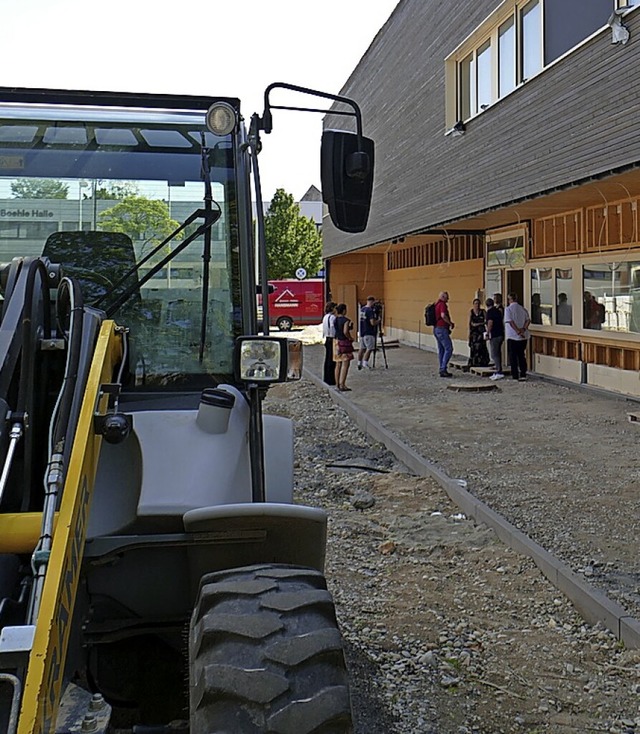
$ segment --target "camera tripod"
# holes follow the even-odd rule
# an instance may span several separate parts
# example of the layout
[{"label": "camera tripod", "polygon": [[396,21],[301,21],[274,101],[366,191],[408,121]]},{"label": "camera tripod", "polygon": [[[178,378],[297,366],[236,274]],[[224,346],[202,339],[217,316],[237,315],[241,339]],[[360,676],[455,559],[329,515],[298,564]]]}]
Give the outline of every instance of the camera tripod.
[{"label": "camera tripod", "polygon": [[[384,360],[385,368],[388,369],[388,365],[385,346],[384,341],[382,329],[380,328],[379,332],[379,336],[381,348]],[[372,365],[375,369],[376,360],[376,356],[378,349],[377,342],[376,338],[376,343],[374,347],[373,354]]]}]

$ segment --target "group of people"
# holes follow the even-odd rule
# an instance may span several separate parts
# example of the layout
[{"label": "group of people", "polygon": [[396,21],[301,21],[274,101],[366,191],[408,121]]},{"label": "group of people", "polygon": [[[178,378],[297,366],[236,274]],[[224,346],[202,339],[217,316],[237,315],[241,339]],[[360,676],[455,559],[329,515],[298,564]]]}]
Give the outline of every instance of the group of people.
[{"label": "group of people", "polygon": [[[494,365],[494,373],[490,379],[499,380],[504,378],[502,359],[502,347],[506,337],[508,356],[512,379],[525,382],[527,374],[526,345],[529,335],[528,328],[531,320],[528,312],[518,301],[516,293],[509,293],[507,297],[508,306],[504,309],[501,293],[496,293],[493,298],[486,299],[486,310],[482,308],[480,299],[474,299],[469,315],[469,334],[468,341],[470,353],[469,366],[485,366]],[[441,378],[453,377],[447,368],[453,353],[451,333],[455,326],[448,309],[449,294],[445,291],[440,293],[435,309],[436,315],[434,334],[438,346],[439,374]]]},{"label": "group of people", "polygon": [[[323,370],[323,379],[326,384],[334,386],[341,392],[352,391],[346,383],[350,365],[354,358],[354,323],[347,317],[347,304],[330,301],[326,305],[322,325],[323,336],[325,345],[325,356]],[[357,366],[359,370],[370,368],[370,356],[375,349],[378,328],[380,321],[375,309],[376,298],[370,295],[360,311],[359,326],[359,350],[357,354]]]},{"label": "group of people", "polygon": [[[482,307],[479,297],[473,300],[468,322],[469,366],[494,366],[494,372],[490,379],[496,381],[504,378],[502,358],[502,349],[506,338],[509,363],[512,379],[525,382],[527,375],[526,343],[529,337],[528,327],[531,321],[528,311],[519,303],[516,293],[508,293],[505,309],[500,292],[485,301],[486,309]],[[352,390],[346,385],[350,364],[355,358],[353,321],[347,316],[347,304],[330,301],[326,304],[322,327],[325,349],[323,376],[324,382],[343,392]],[[454,350],[450,332],[456,327],[448,310],[449,294],[445,290],[439,294],[435,307],[434,335],[437,343],[440,377],[453,377],[447,369]],[[376,346],[377,334],[381,319],[375,307],[376,301],[375,296],[369,296],[359,315],[359,349],[357,353],[357,366],[359,370],[370,368],[370,357]]]}]

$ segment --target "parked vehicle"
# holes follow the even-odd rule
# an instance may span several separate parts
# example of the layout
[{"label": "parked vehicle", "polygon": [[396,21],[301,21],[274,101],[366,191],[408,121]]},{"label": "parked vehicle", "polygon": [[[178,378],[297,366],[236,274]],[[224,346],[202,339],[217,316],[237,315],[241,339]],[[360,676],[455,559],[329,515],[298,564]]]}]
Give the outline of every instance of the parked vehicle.
[{"label": "parked vehicle", "polygon": [[303,280],[287,279],[269,281],[269,303],[270,325],[276,326],[282,331],[290,331],[294,325],[302,326],[321,323],[324,314],[325,292],[325,284],[323,279],[313,279]]}]

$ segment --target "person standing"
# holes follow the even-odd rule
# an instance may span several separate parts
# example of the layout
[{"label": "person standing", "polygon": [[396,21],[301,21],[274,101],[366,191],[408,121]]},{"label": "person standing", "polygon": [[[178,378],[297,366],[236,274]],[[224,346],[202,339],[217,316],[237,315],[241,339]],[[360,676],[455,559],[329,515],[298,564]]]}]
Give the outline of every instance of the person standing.
[{"label": "person standing", "polygon": [[353,324],[346,315],[347,307],[345,303],[341,303],[336,306],[334,349],[334,360],[336,364],[335,375],[336,383],[338,391],[352,391],[346,385],[346,381],[350,363],[353,359]]},{"label": "person standing", "polygon": [[379,321],[376,316],[374,305],[376,300],[374,296],[369,296],[365,306],[363,306],[360,312],[359,331],[359,338],[360,346],[358,354],[358,370],[370,368],[369,361],[370,354],[375,348],[377,334],[377,330]]},{"label": "person standing", "polygon": [[440,292],[436,307],[436,323],[434,329],[434,335],[438,344],[439,373],[440,377],[450,377],[454,376],[448,370],[448,364],[453,352],[453,347],[450,334],[455,325],[451,319],[449,312],[448,305],[449,296],[448,292]]},{"label": "person standing", "polygon": [[504,317],[504,313],[505,309],[503,303],[503,298],[501,293],[495,293],[493,297],[494,304],[496,308],[500,311],[500,312]]},{"label": "person standing", "polygon": [[325,313],[322,323],[322,332],[325,343],[325,355],[323,369],[323,379],[325,383],[332,386],[336,384],[335,372],[336,364],[333,357],[333,343],[335,335],[335,312],[336,304],[332,301],[328,301],[325,307]]},{"label": "person standing", "polygon": [[468,362],[469,366],[482,367],[488,366],[489,362],[489,356],[485,337],[486,327],[486,314],[485,310],[481,308],[481,300],[476,297],[473,301],[469,317],[469,343],[470,356]]},{"label": "person standing", "polygon": [[489,379],[495,381],[504,378],[502,362],[502,347],[504,340],[504,325],[503,314],[496,306],[492,298],[488,298],[486,301],[487,310],[486,315],[486,331],[491,362],[494,364],[495,372]]},{"label": "person standing", "polygon": [[572,325],[572,308],[568,301],[567,293],[558,293],[557,301],[556,322],[559,325]]},{"label": "person standing", "polygon": [[507,297],[508,304],[504,316],[504,322],[507,341],[507,348],[511,369],[511,375],[514,380],[526,381],[527,369],[526,350],[527,340],[529,335],[527,330],[530,323],[530,316],[526,309],[518,303],[517,294],[509,293]]}]

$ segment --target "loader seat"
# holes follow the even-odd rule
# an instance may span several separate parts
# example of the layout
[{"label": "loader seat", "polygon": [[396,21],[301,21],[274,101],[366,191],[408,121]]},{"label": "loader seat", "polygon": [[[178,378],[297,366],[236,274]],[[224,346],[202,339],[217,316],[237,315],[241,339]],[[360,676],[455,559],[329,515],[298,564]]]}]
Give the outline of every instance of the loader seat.
[{"label": "loader seat", "polygon": [[[53,262],[62,265],[64,274],[76,279],[80,282],[85,304],[93,305],[106,294],[110,296],[99,305],[103,308],[116,296],[138,280],[135,272],[114,292],[114,286],[136,263],[135,252],[131,238],[124,233],[96,231],[61,231],[50,234],[45,243],[42,254]],[[131,296],[131,301],[140,303],[141,298],[139,289]]]},{"label": "loader seat", "polygon": [[[45,243],[42,254],[52,262],[62,266],[63,274],[79,282],[85,306],[94,306],[105,311],[117,297],[134,284],[138,285],[138,276],[135,271],[119,287],[113,288],[136,264],[135,252],[131,238],[124,233],[95,231],[61,231],[50,234]],[[137,335],[138,325],[149,317],[143,312],[140,288],[136,287],[129,299],[118,310],[114,317],[119,324],[127,326]],[[134,379],[135,364],[144,363],[144,347],[137,336],[130,338],[127,370],[124,379],[126,385],[131,384]]]}]

